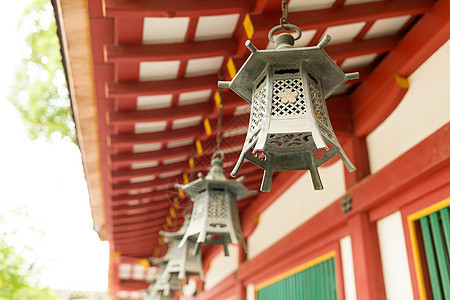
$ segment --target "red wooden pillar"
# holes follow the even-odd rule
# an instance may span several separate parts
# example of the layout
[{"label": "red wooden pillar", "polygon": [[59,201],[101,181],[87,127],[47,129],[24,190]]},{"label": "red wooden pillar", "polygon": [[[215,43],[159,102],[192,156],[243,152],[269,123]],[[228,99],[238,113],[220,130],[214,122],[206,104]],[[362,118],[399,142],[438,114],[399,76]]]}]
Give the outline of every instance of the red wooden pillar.
[{"label": "red wooden pillar", "polygon": [[357,169],[356,171],[351,173],[346,171],[344,172],[345,176],[346,188],[348,189],[358,182],[367,177],[370,173],[370,168],[367,149],[366,141],[366,137],[362,137],[353,136],[347,140],[343,147],[346,153],[350,159]]},{"label": "red wooden pillar", "polygon": [[351,237],[356,289],[358,299],[372,300],[379,299],[386,299],[385,290],[382,273],[381,260],[379,248],[376,224],[370,221],[369,218],[368,213],[359,213],[352,216],[348,219],[348,224]]},{"label": "red wooden pillar", "polygon": [[[243,282],[243,281],[238,279],[237,272],[239,272],[239,269],[243,262],[246,261],[247,257],[247,253],[246,253],[241,245],[239,245],[238,260],[238,269],[235,273],[236,282],[235,285],[235,290],[236,300],[246,300],[246,287]],[[247,243],[247,239],[245,242]]]},{"label": "red wooden pillar", "polygon": [[116,252],[112,251],[113,247],[112,246],[110,251],[109,266],[110,270],[109,273],[108,292],[109,294],[114,296],[114,298],[119,290],[120,284],[119,272],[120,258],[120,254]]}]

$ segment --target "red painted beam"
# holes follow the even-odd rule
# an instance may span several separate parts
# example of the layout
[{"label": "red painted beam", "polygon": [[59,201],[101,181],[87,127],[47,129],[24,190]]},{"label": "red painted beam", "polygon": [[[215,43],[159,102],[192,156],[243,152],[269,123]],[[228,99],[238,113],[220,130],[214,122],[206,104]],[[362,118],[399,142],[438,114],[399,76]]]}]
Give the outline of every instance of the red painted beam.
[{"label": "red painted beam", "polygon": [[[345,43],[327,46],[325,50],[332,59],[336,61],[343,60],[350,57],[376,53],[376,54],[380,54],[388,52],[395,48],[398,44],[400,40],[400,36],[396,35],[386,36],[375,38],[368,39],[364,40],[358,40],[347,43]],[[352,81],[348,83],[352,83]]]},{"label": "red painted beam", "polygon": [[149,202],[141,202],[140,204],[134,205],[127,205],[117,206],[113,208],[113,214],[112,212],[113,217],[117,216],[126,215],[130,215],[148,212],[157,211],[164,209],[168,212],[170,207],[173,206],[171,202],[167,201],[151,201]]},{"label": "red painted beam", "polygon": [[138,222],[131,223],[127,224],[118,224],[112,223],[113,228],[113,232],[116,233],[127,232],[144,228],[155,226],[163,226],[165,219],[159,219],[157,220],[149,220]]},{"label": "red painted beam", "polygon": [[[189,145],[185,146],[167,149],[146,152],[136,153],[129,153],[115,154],[111,155],[111,162],[113,166],[120,166],[129,165],[133,163],[139,162],[154,161],[162,161],[175,158],[181,157],[190,156],[194,145]],[[226,151],[228,149],[242,145],[244,143],[245,135],[241,134],[239,135],[223,139],[221,146],[222,150]],[[214,136],[206,140],[202,140],[202,145],[216,144],[216,137]]]},{"label": "red painted beam", "polygon": [[118,166],[129,165],[133,163],[151,161],[164,161],[164,160],[176,158],[188,155],[190,154],[193,147],[193,145],[188,145],[169,149],[165,149],[153,151],[137,153],[131,153],[111,154],[111,160],[112,166]]},{"label": "red painted beam", "polygon": [[114,239],[114,243],[116,246],[120,245],[137,244],[146,243],[148,239],[152,239],[160,237],[159,236],[159,230],[155,230],[154,232],[138,236],[132,236],[120,237],[120,238],[115,236]]},{"label": "red painted beam", "polygon": [[353,94],[353,104],[355,132],[360,137],[366,136],[371,133],[374,129],[386,119],[397,106],[407,91],[397,84],[395,78],[396,74],[406,78],[410,76],[419,66],[450,38],[450,1],[446,0],[441,0],[424,16],[417,23],[402,40],[396,48],[379,64],[366,81]]},{"label": "red painted beam", "polygon": [[119,291],[123,290],[126,291],[137,291],[144,290],[148,288],[149,284],[144,281],[137,281],[125,280],[121,280],[119,285],[118,288]]},{"label": "red painted beam", "polygon": [[[289,12],[289,18],[290,22],[299,26],[302,31],[305,31],[320,28],[325,28],[340,25],[363,22],[375,21],[379,19],[394,17],[405,15],[416,15],[425,13],[434,5],[434,1],[430,0],[399,0],[395,1],[387,1],[367,3],[344,6],[340,8],[331,8],[299,12]],[[267,35],[271,28],[278,24],[273,21],[278,21],[280,17],[280,12],[274,12],[262,14],[251,14],[250,17],[255,30],[255,35]]]},{"label": "red painted beam", "polygon": [[141,257],[145,256],[149,257],[152,251],[157,245],[157,238],[150,238],[146,243],[142,243],[137,245],[133,244],[129,244],[117,245],[116,247],[117,251],[118,251],[125,254],[129,256]]},{"label": "red painted beam", "polygon": [[116,206],[128,205],[129,202],[134,201],[147,200],[153,201],[157,201],[164,200],[167,195],[167,190],[161,190],[159,191],[154,191],[145,193],[141,193],[134,195],[125,195],[113,196],[112,199],[112,206]]},{"label": "red painted beam", "polygon": [[113,223],[118,225],[121,224],[131,224],[142,221],[151,220],[151,219],[155,220],[159,218],[165,218],[169,213],[168,209],[164,209],[150,213],[144,213],[126,216],[113,217],[112,220]]},{"label": "red painted beam", "polygon": [[112,185],[112,193],[116,195],[133,190],[137,190],[151,188],[158,190],[160,189],[173,187],[173,183],[182,183],[183,181],[182,176],[173,176],[175,177],[161,178],[147,181],[130,183],[132,182],[125,182]]},{"label": "red painted beam", "polygon": [[[177,172],[182,173],[190,173],[191,169],[187,161],[186,161],[176,163],[146,168],[138,169],[129,169],[114,171],[111,172],[111,176],[114,181],[125,180],[129,180],[132,178],[148,176],[159,176],[164,174]],[[138,199],[142,199],[147,196],[150,197],[153,193],[157,193],[158,197],[160,195],[161,191],[157,192],[152,192],[134,195],[129,195],[119,196],[113,197],[113,202],[118,201],[122,201]],[[210,158],[202,156],[202,160],[198,159],[195,162],[194,172],[204,172],[210,169]],[[226,157],[228,161],[233,161],[237,160],[241,149],[236,150],[238,151],[226,153]]]},{"label": "red painted beam", "polygon": [[[388,1],[350,5],[339,8],[331,8],[300,12],[289,12],[290,23],[298,25],[302,31],[318,29],[324,30],[329,27],[360,22],[369,22],[384,18],[395,17],[405,15],[418,15],[427,12],[433,5],[435,1],[429,0],[400,0],[396,1]],[[267,35],[271,28],[279,23],[280,12],[270,12],[261,14],[251,14],[250,18],[255,29],[252,40],[256,47],[264,47],[268,44]],[[247,52],[244,44],[248,37],[244,35],[239,42],[239,48],[238,52],[241,56]]]},{"label": "red painted beam", "polygon": [[[128,180],[135,177],[150,176],[157,176],[165,173],[169,173],[177,171],[180,171],[180,173],[189,171],[189,166],[187,161],[183,161],[185,162],[181,162],[165,165],[152,167],[139,169],[133,169],[113,171],[112,170],[111,175],[112,179],[116,181],[121,180]],[[134,199],[135,195],[131,195],[128,197],[124,197],[119,199]],[[145,193],[150,195],[153,193]]]},{"label": "red painted beam", "polygon": [[172,121],[178,119],[194,117],[200,116],[204,117],[214,112],[211,103],[198,103],[196,104],[182,106],[148,110],[132,111],[119,111],[109,112],[109,124],[113,125],[134,124],[140,122]]},{"label": "red painted beam", "polygon": [[116,238],[118,239],[127,237],[131,237],[149,234],[151,234],[155,232],[159,232],[160,228],[161,230],[161,225],[158,226],[152,227],[150,227],[145,229],[129,231],[120,233],[115,233],[114,236],[115,240]]},{"label": "red painted beam", "polygon": [[217,75],[203,75],[205,76],[200,76],[167,80],[136,82],[109,82],[106,86],[106,94],[108,98],[134,97],[146,95],[157,95],[178,93],[209,89],[216,89],[218,80]]},{"label": "red painted beam", "polygon": [[179,140],[183,140],[203,135],[204,131],[203,125],[199,126],[195,126],[179,129],[173,129],[160,132],[148,133],[136,134],[132,133],[126,134],[115,134],[110,136],[110,145],[114,147],[115,146],[131,146],[139,144],[154,143],[165,143]]},{"label": "red painted beam", "polygon": [[[110,136],[110,146],[132,146],[137,144],[154,143],[165,143],[179,140],[183,140],[191,138],[206,137],[205,130],[203,125],[199,125],[186,128],[178,129],[173,129],[160,132],[137,134],[132,133],[128,134],[116,134]],[[248,115],[236,117],[232,116],[224,117],[222,121],[223,131],[227,130],[245,127],[248,126]],[[212,129],[211,135],[216,135],[217,121],[218,120],[212,119],[210,121]]]},{"label": "red painted beam", "polygon": [[230,0],[226,1],[218,0],[210,0],[206,2],[193,0],[170,0],[172,1],[158,0],[147,1],[145,0],[135,0],[131,1],[125,0],[105,0],[104,15],[107,16],[122,16],[145,17],[194,17],[220,15],[240,13],[244,13],[252,10],[255,4],[255,0]]},{"label": "red painted beam", "polygon": [[[112,189],[112,193],[117,195],[121,193],[127,192],[131,190],[136,190],[150,188],[158,190],[165,188],[170,189],[168,188],[173,188],[174,183],[183,183],[183,179],[182,176],[176,176],[172,177],[152,180],[148,181],[131,183],[129,182],[113,184]],[[243,167],[241,169],[239,174],[242,175],[251,174],[257,172],[261,170],[260,168],[252,164],[248,163],[244,163]],[[229,174],[234,166],[225,168],[225,174]]]},{"label": "red painted beam", "polygon": [[105,59],[107,62],[120,63],[137,63],[143,61],[160,61],[181,60],[185,60],[202,58],[220,56],[228,56],[234,54],[237,49],[237,41],[233,38],[226,38],[228,39],[223,39],[207,41],[195,41],[183,43],[169,44],[145,45],[105,45]]}]

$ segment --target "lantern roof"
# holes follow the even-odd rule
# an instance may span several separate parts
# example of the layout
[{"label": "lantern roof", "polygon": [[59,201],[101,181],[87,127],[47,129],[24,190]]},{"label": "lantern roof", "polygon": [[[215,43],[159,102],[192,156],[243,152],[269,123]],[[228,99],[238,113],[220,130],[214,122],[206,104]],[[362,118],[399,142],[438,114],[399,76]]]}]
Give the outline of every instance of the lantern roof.
[{"label": "lantern roof", "polygon": [[202,173],[198,174],[199,178],[189,183],[184,185],[180,185],[176,184],[175,187],[180,188],[191,196],[194,196],[211,187],[215,187],[216,188],[220,187],[227,188],[231,191],[236,195],[236,200],[239,200],[248,196],[257,194],[257,191],[247,189],[242,182],[246,178],[242,177],[235,180],[230,180],[226,178],[223,168],[223,161],[224,155],[222,151],[219,151],[213,154],[211,162],[211,167],[206,177],[204,177]]},{"label": "lantern roof", "polygon": [[252,52],[246,61],[228,85],[228,87],[251,104],[252,98],[252,90],[254,82],[268,65],[289,65],[293,66],[305,62],[321,80],[324,98],[328,97],[345,82],[349,79],[346,75],[327,54],[322,48],[332,39],[327,35],[317,46],[297,48],[290,48],[263,50],[257,50],[249,40],[245,44]]},{"label": "lantern roof", "polygon": [[183,224],[178,231],[172,232],[164,231],[160,231],[160,235],[164,235],[165,240],[168,242],[170,242],[174,240],[181,239],[184,235],[186,232],[190,220],[190,216],[187,215],[184,217],[185,219]]}]

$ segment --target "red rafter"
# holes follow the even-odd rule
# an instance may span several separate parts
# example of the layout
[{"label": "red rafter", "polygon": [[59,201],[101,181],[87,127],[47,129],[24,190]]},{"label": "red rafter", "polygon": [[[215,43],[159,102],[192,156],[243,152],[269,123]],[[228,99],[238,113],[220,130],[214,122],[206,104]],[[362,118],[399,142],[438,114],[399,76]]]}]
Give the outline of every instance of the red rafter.
[{"label": "red rafter", "polygon": [[135,0],[131,1],[123,0],[105,0],[105,5],[104,12],[105,16],[122,16],[145,17],[194,17],[242,13],[252,10],[255,4],[255,0],[230,0],[226,1],[218,0],[210,0],[206,2],[202,1],[188,0],[173,0],[169,1],[163,0],[154,0],[150,1],[142,0]]},{"label": "red rafter", "polygon": [[127,111],[109,112],[109,123],[114,125],[125,124],[134,124],[140,122],[172,121],[178,119],[200,116],[205,117],[213,112],[213,106],[203,103],[195,104],[177,107],[173,107],[157,109],[134,111]]},{"label": "red rafter", "polygon": [[106,90],[107,97],[113,98],[128,97],[134,97],[146,95],[157,95],[178,93],[209,89],[216,89],[218,80],[217,75],[206,75],[202,76],[198,76],[194,77],[177,79],[156,81],[134,82],[111,82],[107,83]]},{"label": "red rafter", "polygon": [[[367,22],[374,21],[378,19],[394,17],[404,15],[418,15],[426,12],[434,5],[434,1],[430,0],[399,0],[397,1],[387,1],[350,5],[339,8],[331,8],[301,12],[293,12],[289,13],[290,22],[299,26],[302,31],[317,29],[323,30],[329,27],[359,22]],[[258,48],[267,45],[267,33],[277,24],[280,17],[280,12],[271,12],[273,13],[255,14],[250,15],[255,30],[252,41]],[[243,36],[240,41],[238,53],[241,55],[246,53],[244,43],[247,37]]]},{"label": "red rafter", "polygon": [[407,78],[430,56],[450,38],[450,1],[442,0],[437,2],[435,7],[426,14],[411,30],[402,40],[398,46],[379,64],[366,81],[357,89],[353,95],[353,107],[354,113],[355,133],[359,136],[366,136],[385,120],[395,108],[401,100],[406,92],[406,89],[401,88],[396,82],[395,77],[396,74]]},{"label": "red rafter", "polygon": [[222,39],[209,41],[200,41],[172,44],[142,45],[105,45],[105,59],[107,62],[122,63],[134,63],[142,61],[160,61],[181,60],[185,60],[219,56],[225,56],[234,54],[237,49],[237,41],[233,38]]}]

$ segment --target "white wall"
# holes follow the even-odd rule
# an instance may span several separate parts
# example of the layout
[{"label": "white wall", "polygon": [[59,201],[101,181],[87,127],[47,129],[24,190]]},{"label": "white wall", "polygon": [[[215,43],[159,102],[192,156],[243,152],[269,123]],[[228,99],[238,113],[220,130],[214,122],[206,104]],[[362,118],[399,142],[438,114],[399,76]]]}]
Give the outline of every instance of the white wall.
[{"label": "white wall", "polygon": [[319,172],[324,186],[324,190],[318,191],[314,190],[309,173],[305,174],[290,187],[270,206],[260,215],[259,222],[254,232],[248,239],[248,245],[249,251],[248,256],[249,260],[268,248],[280,239],[299,226],[344,194],[345,190],[344,167],[341,160],[328,167],[319,168]]},{"label": "white wall", "polygon": [[340,246],[342,265],[344,290],[345,296],[345,300],[357,300],[356,294],[356,290],[353,259],[351,240],[351,236],[346,236],[340,240]]},{"label": "white wall", "polygon": [[229,256],[227,258],[224,254],[223,251],[216,256],[212,261],[209,269],[205,277],[205,289],[208,290],[210,289],[225,278],[232,273],[237,270],[238,266],[238,246],[234,245],[229,245],[228,248],[229,252]]},{"label": "white wall", "polygon": [[382,267],[387,299],[400,299],[405,300],[414,299],[413,295],[407,256],[404,233],[403,229],[401,216],[400,212],[396,212],[378,221],[377,225],[380,248]]},{"label": "white wall", "polygon": [[450,40],[436,52],[419,68],[409,77],[410,87],[404,98],[399,105],[387,119],[374,131],[367,138],[367,142],[371,171],[375,173],[444,125],[450,121]]},{"label": "white wall", "polygon": [[253,284],[249,284],[246,288],[246,300],[255,300],[255,286]]}]

